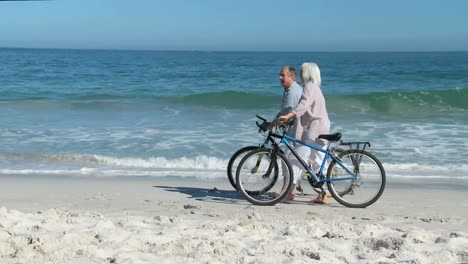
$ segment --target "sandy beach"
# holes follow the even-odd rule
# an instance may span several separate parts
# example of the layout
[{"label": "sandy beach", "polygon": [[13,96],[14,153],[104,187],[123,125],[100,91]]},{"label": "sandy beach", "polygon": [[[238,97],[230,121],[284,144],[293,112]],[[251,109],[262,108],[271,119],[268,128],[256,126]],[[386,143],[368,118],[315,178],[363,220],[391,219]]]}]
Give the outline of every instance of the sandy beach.
[{"label": "sandy beach", "polygon": [[[413,182],[404,184],[390,183],[381,199],[375,204],[365,209],[349,209],[333,201],[327,206],[307,204],[308,196],[297,197],[296,201],[268,207],[252,206],[223,181],[211,181],[114,178],[108,179],[96,178],[22,177],[0,177],[0,263],[7,263],[468,263],[468,191],[457,183],[433,183],[422,186]],[[304,191],[311,193],[311,188],[307,187]]]},{"label": "sandy beach", "polygon": [[[0,264],[305,264],[309,263],[356,264],[468,264],[468,159],[464,156],[468,149],[468,1],[342,1],[338,4],[328,1],[190,1],[68,1],[0,0],[0,233]],[[283,201],[271,206],[257,206],[250,203],[288,196],[295,176],[301,178],[303,191],[292,201]],[[317,186],[327,182],[337,198],[324,205],[310,202],[318,195],[306,180]],[[239,189],[259,199],[246,199],[236,189],[233,179],[242,183]],[[337,201],[355,207],[372,204],[366,208],[348,208]],[[228,167],[235,177],[226,178]],[[286,131],[282,125],[289,122],[293,124]],[[286,21],[292,14],[293,22]]]}]

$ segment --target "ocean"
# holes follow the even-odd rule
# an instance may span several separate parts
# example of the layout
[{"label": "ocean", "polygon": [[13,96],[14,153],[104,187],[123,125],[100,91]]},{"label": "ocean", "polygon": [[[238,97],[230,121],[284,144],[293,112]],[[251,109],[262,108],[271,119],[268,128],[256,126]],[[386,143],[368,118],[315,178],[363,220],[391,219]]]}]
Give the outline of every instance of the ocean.
[{"label": "ocean", "polygon": [[291,65],[299,69],[302,62],[315,62],[320,66],[322,74],[322,88],[332,124],[330,132],[342,132],[344,141],[370,141],[372,145],[370,149],[383,163],[389,179],[434,178],[468,180],[468,163],[465,155],[468,149],[468,52],[392,53],[380,53],[332,52],[328,53],[208,52],[23,49],[0,48],[0,175],[55,175],[61,177],[195,177],[201,179],[221,179],[226,177],[225,169],[230,156],[240,147],[259,144],[264,138],[257,132],[255,115],[259,114],[271,119],[279,110],[283,88],[279,84],[278,75],[283,65]]}]

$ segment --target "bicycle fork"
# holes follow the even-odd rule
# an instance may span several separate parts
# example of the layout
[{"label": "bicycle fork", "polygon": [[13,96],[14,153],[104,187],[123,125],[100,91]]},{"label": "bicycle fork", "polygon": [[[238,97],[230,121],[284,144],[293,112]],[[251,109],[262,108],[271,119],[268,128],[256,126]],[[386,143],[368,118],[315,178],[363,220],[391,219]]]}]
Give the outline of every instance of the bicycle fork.
[{"label": "bicycle fork", "polygon": [[[262,178],[268,178],[270,175],[273,169],[276,162],[277,150],[273,150],[275,151],[271,151],[271,153],[270,162],[267,170],[265,174],[262,175]],[[256,173],[257,172],[264,154],[260,154],[257,160],[256,166],[251,170],[252,173]]]}]

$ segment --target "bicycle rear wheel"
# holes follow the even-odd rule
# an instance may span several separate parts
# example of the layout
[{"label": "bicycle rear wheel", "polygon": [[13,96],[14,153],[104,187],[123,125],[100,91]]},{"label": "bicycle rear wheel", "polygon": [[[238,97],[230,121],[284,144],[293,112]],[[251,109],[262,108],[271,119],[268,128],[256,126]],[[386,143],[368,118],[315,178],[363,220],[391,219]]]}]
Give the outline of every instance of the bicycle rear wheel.
[{"label": "bicycle rear wheel", "polygon": [[240,162],[236,172],[236,181],[240,192],[250,203],[257,205],[273,205],[284,199],[293,187],[293,178],[291,165],[285,156],[282,153],[272,154],[271,149],[263,148],[259,148],[248,153]]},{"label": "bicycle rear wheel", "polygon": [[227,166],[227,176],[230,183],[235,190],[239,190],[238,189],[236,181],[236,173],[237,167],[239,163],[245,155],[251,151],[259,148],[259,146],[247,146],[240,149],[233,154],[230,159]]},{"label": "bicycle rear wheel", "polygon": [[353,176],[335,161],[332,161],[327,172],[327,180],[334,180],[327,183],[328,189],[334,198],[341,204],[348,207],[357,208],[364,208],[372,204],[378,200],[382,194],[384,190],[386,182],[386,177],[384,169],[380,161],[374,156],[366,151],[353,149],[343,152],[338,155],[340,161],[348,170],[357,175],[357,179],[340,180],[340,178],[348,178]]}]

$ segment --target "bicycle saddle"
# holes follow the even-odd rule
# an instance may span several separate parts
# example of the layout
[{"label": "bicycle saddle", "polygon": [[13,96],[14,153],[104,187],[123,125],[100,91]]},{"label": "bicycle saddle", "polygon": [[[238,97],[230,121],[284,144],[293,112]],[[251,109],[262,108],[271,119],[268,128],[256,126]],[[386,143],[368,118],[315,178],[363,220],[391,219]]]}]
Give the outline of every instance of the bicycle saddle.
[{"label": "bicycle saddle", "polygon": [[332,134],[322,134],[318,136],[318,138],[327,140],[333,142],[339,141],[340,140],[342,136],[341,133],[336,133]]}]

